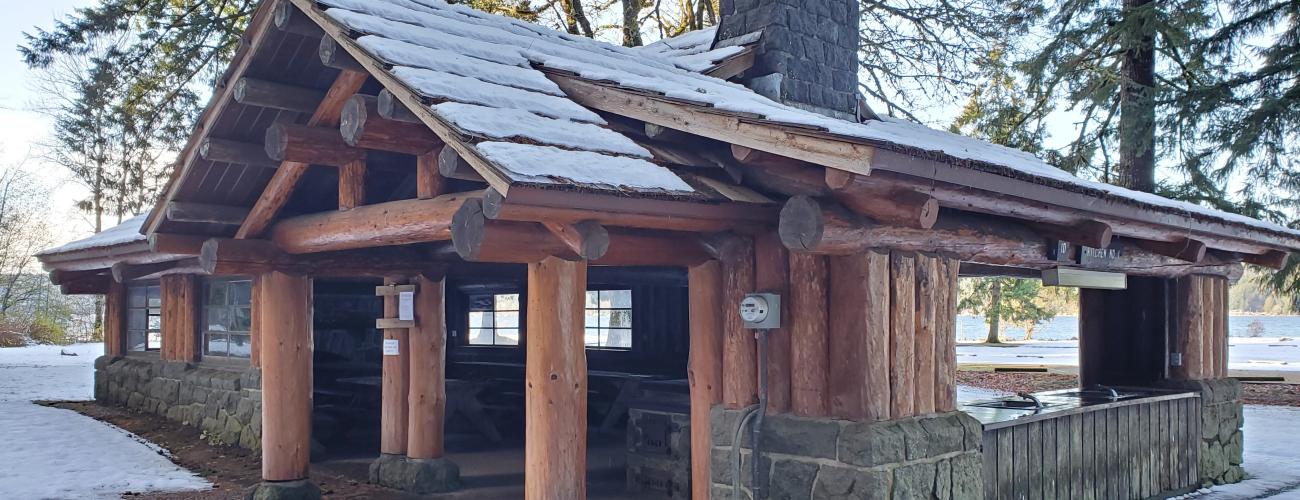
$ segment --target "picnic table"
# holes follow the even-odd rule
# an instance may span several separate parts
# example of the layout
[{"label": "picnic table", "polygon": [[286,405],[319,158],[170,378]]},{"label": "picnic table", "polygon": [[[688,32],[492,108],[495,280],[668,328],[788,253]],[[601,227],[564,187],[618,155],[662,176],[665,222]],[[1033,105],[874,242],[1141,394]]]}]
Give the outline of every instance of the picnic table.
[{"label": "picnic table", "polygon": [[[478,399],[478,395],[482,390],[482,384],[472,381],[457,379],[445,379],[446,404],[444,420],[452,418],[455,414],[461,414],[474,426],[477,431],[493,443],[499,443],[502,438],[492,418],[485,412],[482,404]],[[337,379],[339,383],[364,387],[370,389],[370,393],[378,395],[378,391],[372,389],[382,389],[382,376],[363,376]]]}]

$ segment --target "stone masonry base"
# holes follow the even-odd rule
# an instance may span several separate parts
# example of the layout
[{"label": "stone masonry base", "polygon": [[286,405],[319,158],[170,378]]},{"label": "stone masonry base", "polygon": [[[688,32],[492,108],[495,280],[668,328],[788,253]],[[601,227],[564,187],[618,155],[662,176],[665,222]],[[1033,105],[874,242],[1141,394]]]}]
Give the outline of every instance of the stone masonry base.
[{"label": "stone masonry base", "polygon": [[321,490],[309,480],[299,480],[297,481],[269,482],[261,482],[247,489],[245,493],[245,500],[318,500],[322,498]]},{"label": "stone masonry base", "polygon": [[1176,381],[1166,383],[1177,388],[1201,392],[1202,407],[1202,437],[1200,445],[1200,469],[1201,481],[1204,485],[1236,483],[1244,479],[1244,472],[1241,466],[1243,459],[1243,406],[1241,402],[1241,383],[1234,378],[1206,380]]},{"label": "stone masonry base", "polygon": [[255,451],[260,450],[261,414],[260,368],[217,367],[181,362],[170,362],[152,358],[121,357],[115,358],[104,356],[95,361],[95,397],[98,401],[156,414],[177,422],[201,429],[209,442],[236,446]]},{"label": "stone masonry base", "polygon": [[[982,458],[981,453],[982,427],[976,420],[961,412],[941,414],[882,422],[856,422],[769,414],[764,420],[761,455],[768,470],[768,498],[796,499],[974,499],[983,497]],[[732,442],[740,411],[724,409],[718,405],[711,413],[712,459],[711,466],[713,498],[732,498]],[[750,436],[747,431],[742,437],[741,498],[751,498],[750,488],[752,482]]]},{"label": "stone masonry base", "polygon": [[416,494],[426,494],[454,491],[460,488],[459,466],[447,458],[429,459],[411,459],[401,455],[383,454],[369,465],[369,479],[371,483]]}]

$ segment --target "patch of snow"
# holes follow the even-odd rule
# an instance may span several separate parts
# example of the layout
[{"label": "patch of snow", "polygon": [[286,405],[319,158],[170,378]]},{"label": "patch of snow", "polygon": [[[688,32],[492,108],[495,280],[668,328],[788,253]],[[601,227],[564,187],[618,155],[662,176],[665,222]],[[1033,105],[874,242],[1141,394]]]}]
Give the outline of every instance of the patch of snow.
[{"label": "patch of snow", "polygon": [[565,150],[553,147],[499,142],[485,142],[475,146],[486,158],[505,169],[511,180],[538,183],[554,183],[558,178],[582,185],[601,185],[616,189],[622,187],[645,189],[657,189],[673,192],[691,192],[692,188],[669,170],[644,160],[625,157],[605,155],[593,152]]},{"label": "patch of snow", "polygon": [[1237,484],[1213,487],[1208,493],[1200,497],[1207,500],[1232,500],[1300,498],[1300,444],[1300,433],[1296,433],[1296,425],[1300,420],[1300,408],[1254,405],[1246,405],[1244,409],[1244,468],[1249,478]]},{"label": "patch of snow", "polygon": [[599,124],[606,123],[599,115],[567,99],[490,83],[473,78],[465,77],[418,68],[398,67],[393,69],[394,76],[411,86],[413,90],[425,97],[510,109],[518,109],[550,117]]},{"label": "patch of snow", "polygon": [[[1000,345],[960,342],[957,346],[957,360],[959,364],[983,364],[1006,365],[1020,364],[1070,366],[1078,366],[1079,353],[1077,340],[1032,340],[1028,341],[1007,342]],[[1232,337],[1229,342],[1229,369],[1237,370],[1300,371],[1300,342],[1292,338],[1246,338]]]},{"label": "patch of snow", "polygon": [[385,38],[407,42],[428,48],[455,47],[456,51],[467,56],[497,63],[513,65],[528,68],[529,61],[515,50],[502,50],[499,45],[481,42],[432,30],[418,29],[413,26],[402,24],[395,24],[382,18],[340,9],[329,9],[326,14],[352,29],[364,33],[379,35]]},{"label": "patch of snow", "polygon": [[543,144],[590,151],[613,153],[650,159],[650,153],[630,139],[616,132],[592,124],[553,119],[516,109],[496,108],[460,103],[443,103],[433,106],[434,111],[465,131],[492,139],[505,139],[520,137]]},{"label": "patch of snow", "polygon": [[148,214],[141,214],[125,220],[120,224],[101,231],[91,236],[56,247],[39,252],[37,256],[64,253],[78,250],[114,246],[143,241],[147,239],[141,232],[141,228]]},{"label": "patch of snow", "polygon": [[422,47],[409,43],[376,36],[365,36],[357,40],[358,44],[372,53],[380,60],[395,66],[405,66],[425,69],[473,78],[486,82],[557,96],[565,96],[556,84],[537,71],[527,68],[470,57],[451,51]]},{"label": "patch of snow", "polygon": [[[0,491],[6,499],[115,499],[127,492],[171,491],[193,491],[209,489],[210,484],[199,476],[172,463],[164,450],[129,432],[71,411],[32,404],[31,400],[84,400],[93,397],[94,360],[104,352],[102,343],[65,346],[38,345],[16,348],[0,348],[0,443],[0,464]],[[76,353],[66,357],[60,352]]]}]

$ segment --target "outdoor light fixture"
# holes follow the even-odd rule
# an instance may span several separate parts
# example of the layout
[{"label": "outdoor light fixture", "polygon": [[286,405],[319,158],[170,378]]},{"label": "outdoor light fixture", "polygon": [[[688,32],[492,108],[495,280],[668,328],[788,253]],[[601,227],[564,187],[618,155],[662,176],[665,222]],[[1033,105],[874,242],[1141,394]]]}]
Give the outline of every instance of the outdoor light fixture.
[{"label": "outdoor light fixture", "polygon": [[1044,285],[1099,289],[1121,290],[1127,287],[1127,276],[1123,273],[1106,272],[1064,267],[1058,267],[1042,271],[1041,279]]}]

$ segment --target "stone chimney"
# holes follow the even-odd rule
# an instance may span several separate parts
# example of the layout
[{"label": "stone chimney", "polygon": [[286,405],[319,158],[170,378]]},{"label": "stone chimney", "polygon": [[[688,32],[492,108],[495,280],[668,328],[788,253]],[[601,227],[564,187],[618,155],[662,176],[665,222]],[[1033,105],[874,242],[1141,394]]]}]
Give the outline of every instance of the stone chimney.
[{"label": "stone chimney", "polygon": [[754,65],[740,77],[741,83],[760,94],[788,105],[843,119],[854,119],[857,115],[857,64],[859,8],[858,0],[721,0],[721,19],[713,47],[746,43],[749,33],[761,32]]}]

